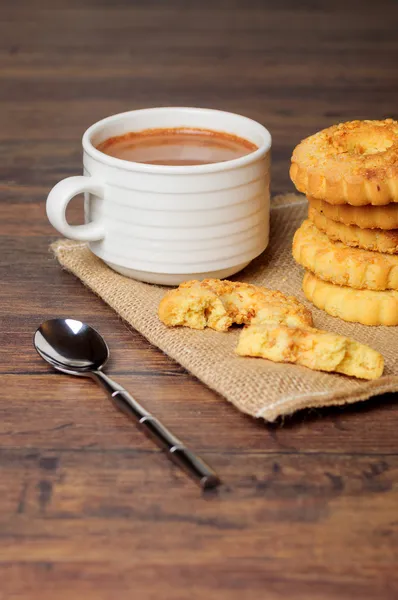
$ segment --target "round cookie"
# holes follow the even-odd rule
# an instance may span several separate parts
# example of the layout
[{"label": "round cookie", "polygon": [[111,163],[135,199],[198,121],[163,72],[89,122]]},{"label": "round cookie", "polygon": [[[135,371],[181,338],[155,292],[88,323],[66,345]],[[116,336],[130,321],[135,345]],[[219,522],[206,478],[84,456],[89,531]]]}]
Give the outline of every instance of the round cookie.
[{"label": "round cookie", "polygon": [[398,290],[398,256],[386,254],[348,247],[340,242],[333,242],[325,234],[318,230],[311,221],[305,220],[301,226],[296,232],[293,241],[293,256],[297,262],[323,280],[336,284],[359,289],[382,290]]},{"label": "round cookie", "polygon": [[352,247],[358,247],[367,250],[391,254],[398,254],[398,229],[388,231],[376,229],[363,229],[354,225],[349,226],[329,219],[326,216],[310,206],[308,213],[309,218],[319,230],[326,234],[332,241],[340,241],[345,244]]},{"label": "round cookie", "polygon": [[390,290],[386,291],[358,290],[333,284],[321,280],[311,273],[306,271],[303,281],[303,290],[306,298],[318,308],[323,310],[332,316],[337,317],[349,322],[354,322],[371,326],[398,326],[398,292]]},{"label": "round cookie", "polygon": [[385,205],[391,202],[398,202],[398,122],[391,119],[380,121],[355,121],[338,124],[323,130],[303,140],[293,151],[290,176],[297,189],[301,192],[319,199],[325,200],[331,204],[348,204],[356,206],[370,205]]},{"label": "round cookie", "polygon": [[348,205],[333,205],[319,199],[308,197],[309,205],[320,213],[324,215],[328,218],[346,225],[355,225],[363,229],[376,229],[389,230],[398,229],[398,204],[391,203],[385,206],[368,206],[356,207]]}]

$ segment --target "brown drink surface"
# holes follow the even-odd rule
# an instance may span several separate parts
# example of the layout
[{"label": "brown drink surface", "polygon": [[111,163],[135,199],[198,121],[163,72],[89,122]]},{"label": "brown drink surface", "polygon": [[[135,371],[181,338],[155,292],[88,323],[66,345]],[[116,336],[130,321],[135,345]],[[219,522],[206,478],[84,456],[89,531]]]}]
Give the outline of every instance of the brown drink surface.
[{"label": "brown drink surface", "polygon": [[249,154],[259,147],[245,139],[227,133],[201,129],[180,129],[151,129],[138,132],[132,132],[119,136],[109,138],[98,145],[97,149],[110,156],[128,161],[156,165],[183,166],[208,164],[222,162],[235,159]]}]

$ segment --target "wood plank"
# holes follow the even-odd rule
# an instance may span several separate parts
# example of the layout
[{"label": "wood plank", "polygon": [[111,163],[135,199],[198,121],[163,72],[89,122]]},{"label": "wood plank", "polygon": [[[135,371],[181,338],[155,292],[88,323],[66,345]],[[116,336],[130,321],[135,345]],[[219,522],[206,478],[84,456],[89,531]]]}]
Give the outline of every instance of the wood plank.
[{"label": "wood plank", "polygon": [[[223,399],[196,380],[173,367],[174,363],[152,348],[137,335],[135,349],[127,331],[120,330],[115,335],[115,345],[120,340],[119,351],[115,350],[115,363],[119,367],[108,371],[141,402],[187,442],[199,450],[210,449],[229,454],[255,453],[318,454],[385,456],[398,454],[398,442],[395,436],[385,436],[386,422],[393,432],[398,424],[398,412],[392,395],[374,399],[362,404],[305,412],[275,424],[268,424],[241,414]],[[3,400],[0,427],[1,446],[8,447],[69,448],[92,446],[114,449],[145,447],[152,451],[153,447],[134,427],[126,417],[117,411],[99,388],[91,381],[58,374],[42,368],[42,360],[33,356],[41,373],[0,375],[0,396]],[[143,362],[136,366],[129,356],[140,355]],[[120,358],[124,351],[129,353],[125,363]]]},{"label": "wood plank", "polygon": [[[91,589],[100,588],[102,576],[108,586],[110,576],[115,593],[124,591],[111,575],[114,570],[157,573],[170,587],[167,597],[172,598],[173,590],[183,590],[188,571],[190,585],[199,586],[197,597],[211,590],[214,579],[219,583],[213,591],[235,599],[236,586],[245,588],[248,578],[255,581],[251,592],[264,592],[263,585],[277,586],[278,593],[293,594],[297,585],[301,594],[308,593],[311,586],[327,599],[330,590],[346,599],[356,588],[364,598],[375,598],[377,594],[398,591],[393,582],[384,579],[396,567],[398,532],[396,515],[397,491],[393,486],[398,474],[398,459],[322,457],[271,456],[268,460],[253,456],[254,472],[244,476],[247,459],[241,456],[224,457],[222,467],[229,484],[217,494],[203,498],[175,472],[170,478],[160,456],[148,463],[146,455],[141,453],[64,452],[44,455],[29,449],[29,453],[6,451],[1,456],[5,469],[1,484],[11,516],[2,526],[2,549],[0,555],[3,573],[25,565],[37,578],[45,563],[55,580],[71,588],[65,580],[80,567],[91,582]],[[145,575],[137,582],[144,594],[154,588]],[[189,512],[181,513],[175,506],[189,505]],[[346,548],[355,548],[355,552],[346,553]]]}]

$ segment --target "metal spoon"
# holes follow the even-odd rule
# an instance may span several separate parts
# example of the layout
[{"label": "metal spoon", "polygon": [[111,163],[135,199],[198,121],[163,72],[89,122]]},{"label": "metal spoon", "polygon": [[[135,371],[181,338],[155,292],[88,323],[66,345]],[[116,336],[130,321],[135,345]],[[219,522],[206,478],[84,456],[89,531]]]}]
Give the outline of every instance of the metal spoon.
[{"label": "metal spoon", "polygon": [[109,357],[109,349],[103,337],[93,328],[77,320],[61,318],[45,321],[37,330],[34,336],[34,346],[41,357],[59,371],[72,375],[91,377],[107,391],[118,408],[128,415],[163,449],[167,452],[167,456],[189,475],[203,488],[214,488],[220,484],[220,480],[214,471],[201,459],[191,451],[176,437],[142,406],[122,387],[105,375],[102,370]]}]

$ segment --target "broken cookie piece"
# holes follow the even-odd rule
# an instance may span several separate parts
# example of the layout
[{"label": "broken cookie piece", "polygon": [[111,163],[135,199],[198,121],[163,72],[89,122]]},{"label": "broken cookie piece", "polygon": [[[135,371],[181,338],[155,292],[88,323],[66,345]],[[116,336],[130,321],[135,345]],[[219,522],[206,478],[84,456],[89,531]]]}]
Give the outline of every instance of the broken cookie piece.
[{"label": "broken cookie piece", "polygon": [[214,279],[208,279],[201,281],[194,280],[182,283],[179,287],[168,292],[160,303],[158,313],[160,320],[168,326],[185,326],[197,329],[203,329],[207,327],[220,331],[226,331],[234,324],[245,324],[260,323],[282,324],[294,327],[307,327],[312,325],[312,316],[310,311],[293,296],[286,296],[281,292],[245,283]]},{"label": "broken cookie piece", "polygon": [[384,366],[384,360],[381,354],[368,346],[359,343],[343,336],[309,327],[305,328],[296,328],[277,325],[258,324],[247,327],[241,332],[236,353],[241,356],[261,357],[276,362],[282,362],[298,364],[316,370],[340,373],[364,379],[376,379],[382,375]]}]

